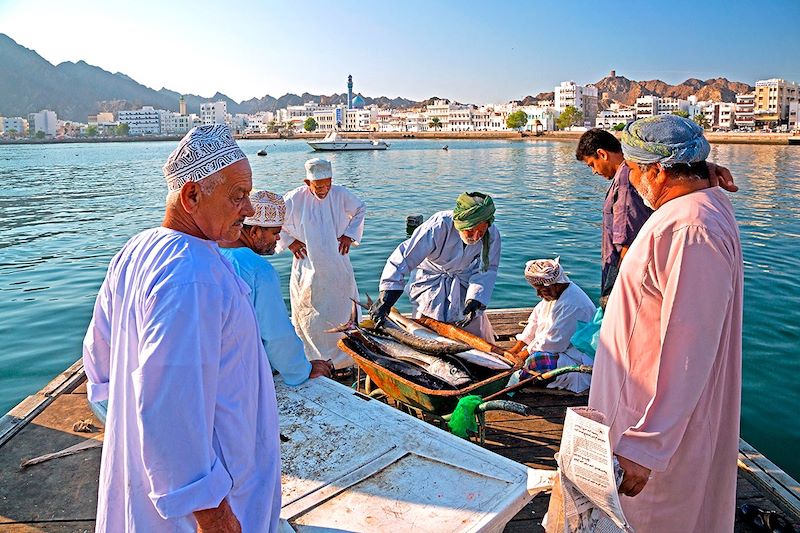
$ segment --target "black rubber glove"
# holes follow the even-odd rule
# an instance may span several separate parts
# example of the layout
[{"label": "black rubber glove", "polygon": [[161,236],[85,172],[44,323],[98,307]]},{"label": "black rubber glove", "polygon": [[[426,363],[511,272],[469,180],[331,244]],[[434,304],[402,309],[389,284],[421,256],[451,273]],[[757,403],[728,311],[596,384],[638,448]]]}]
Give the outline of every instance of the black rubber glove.
[{"label": "black rubber glove", "polygon": [[369,310],[370,314],[377,327],[381,327],[385,324],[386,319],[394,305],[403,293],[403,290],[387,290],[381,292],[378,299]]},{"label": "black rubber glove", "polygon": [[463,312],[464,318],[460,321],[456,322],[455,325],[460,328],[463,328],[470,324],[478,315],[481,312],[487,307],[475,299],[471,299],[466,301]]}]

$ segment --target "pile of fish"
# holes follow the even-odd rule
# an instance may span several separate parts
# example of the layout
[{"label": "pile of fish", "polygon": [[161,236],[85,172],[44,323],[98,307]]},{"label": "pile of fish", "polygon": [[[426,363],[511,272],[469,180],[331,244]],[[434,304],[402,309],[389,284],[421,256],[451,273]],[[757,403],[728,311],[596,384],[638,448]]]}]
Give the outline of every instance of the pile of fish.
[{"label": "pile of fish", "polygon": [[348,345],[361,356],[414,383],[433,390],[460,389],[485,378],[489,375],[508,370],[513,366],[498,355],[477,350],[464,343],[449,339],[405,317],[394,309],[381,327],[377,327],[370,319],[358,323],[356,302],[354,302],[349,322],[329,331],[342,332],[346,335]]}]

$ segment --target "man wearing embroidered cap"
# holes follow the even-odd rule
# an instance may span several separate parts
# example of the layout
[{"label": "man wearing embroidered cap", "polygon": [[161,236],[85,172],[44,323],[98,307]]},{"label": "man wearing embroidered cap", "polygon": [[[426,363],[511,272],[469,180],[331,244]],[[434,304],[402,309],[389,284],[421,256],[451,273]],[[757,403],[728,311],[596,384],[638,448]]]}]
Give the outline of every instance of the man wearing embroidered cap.
[{"label": "man wearing embroidered cap", "polygon": [[292,309],[292,318],[297,334],[304,343],[306,356],[311,360],[332,360],[337,369],[350,369],[353,364],[352,359],[341,351],[336,344],[341,336],[325,331],[334,326],[348,321],[353,299],[358,299],[358,291],[349,255],[350,247],[358,244],[362,238],[366,208],[363,202],[345,187],[332,184],[332,167],[330,161],[317,158],[305,162],[306,177],[305,184],[285,194],[286,216],[278,245],[279,251],[288,248],[294,255],[290,285],[290,297]]},{"label": "man wearing embroidered cap", "polygon": [[632,122],[625,129],[621,139],[623,152],[630,171],[630,181],[654,212],[633,242],[623,262],[604,317],[596,354],[589,406],[603,412],[610,427],[611,446],[625,472],[620,488],[624,513],[635,530],[653,532],[682,531],[732,532],[734,523],[740,407],[743,264],[739,235],[732,205],[720,188],[710,186],[706,160],[710,149],[700,127],[688,120],[670,114]]},{"label": "man wearing embroidered cap", "polygon": [[[571,340],[578,326],[578,321],[587,323],[591,321],[595,312],[595,307],[588,295],[576,284],[572,282],[563,270],[559,258],[533,260],[526,263],[524,274],[525,278],[542,300],[534,308],[522,333],[515,336],[518,342],[510,351],[522,359],[526,359],[525,369],[543,373],[558,367],[576,365],[593,365],[593,359],[572,345]],[[591,381],[591,375],[580,373],[570,373],[558,377],[552,382],[548,384],[548,388],[566,389],[579,393],[588,389]]]},{"label": "man wearing embroidered cap", "polygon": [[276,531],[280,509],[280,466],[277,411],[270,365],[258,336],[258,324],[244,284],[220,254],[216,242],[239,240],[244,220],[255,214],[248,195],[252,185],[250,165],[225,125],[209,125],[192,129],[180,142],[163,167],[169,191],[163,225],[132,237],[111,261],[84,341],[83,360],[88,380],[88,399],[93,402],[108,401],[106,433],[101,464],[96,531]]},{"label": "man wearing embroidered cap", "polygon": [[298,337],[292,325],[281,294],[280,280],[274,267],[261,256],[274,254],[285,215],[285,202],[280,195],[267,191],[256,191],[249,196],[255,210],[254,215],[245,219],[243,230],[238,241],[220,244],[220,251],[231,263],[237,273],[250,288],[250,299],[253,304],[259,325],[259,332],[272,368],[280,373],[285,383],[291,386],[299,385],[308,379],[322,376],[331,377],[330,363],[320,360],[309,361],[305,356],[303,343]]},{"label": "man wearing embroidered cap", "polygon": [[417,228],[410,238],[400,244],[389,257],[383,271],[379,287],[381,296],[370,311],[377,323],[381,323],[404,291],[406,278],[412,276],[407,289],[415,317],[425,316],[446,322],[453,322],[490,342],[494,342],[494,333],[490,323],[482,312],[490,301],[496,279],[501,250],[500,232],[494,224],[495,206],[491,197],[479,192],[465,193],[458,196],[454,210],[438,212]]}]

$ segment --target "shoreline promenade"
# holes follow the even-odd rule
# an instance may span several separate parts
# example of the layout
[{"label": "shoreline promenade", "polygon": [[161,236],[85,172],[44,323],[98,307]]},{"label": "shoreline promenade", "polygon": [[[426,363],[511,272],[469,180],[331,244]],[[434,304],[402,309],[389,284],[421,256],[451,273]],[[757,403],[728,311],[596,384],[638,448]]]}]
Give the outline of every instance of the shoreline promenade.
[{"label": "shoreline promenade", "polygon": [[[460,140],[512,140],[577,142],[584,131],[564,131],[546,132],[538,136],[530,132],[504,131],[474,131],[452,132],[445,131],[431,132],[385,132],[351,131],[353,132],[338,132],[343,138],[362,138],[401,139]],[[176,141],[180,139],[181,135],[163,135],[158,136],[105,137],[97,138],[30,139],[2,140],[0,146],[19,145],[93,143]],[[789,137],[797,137],[787,133],[755,133],[705,132],[708,141],[713,144],[790,145]],[[276,134],[258,134],[236,135],[237,140],[274,140],[278,139],[299,140],[320,139],[324,137],[325,133],[296,132],[291,136]]]}]

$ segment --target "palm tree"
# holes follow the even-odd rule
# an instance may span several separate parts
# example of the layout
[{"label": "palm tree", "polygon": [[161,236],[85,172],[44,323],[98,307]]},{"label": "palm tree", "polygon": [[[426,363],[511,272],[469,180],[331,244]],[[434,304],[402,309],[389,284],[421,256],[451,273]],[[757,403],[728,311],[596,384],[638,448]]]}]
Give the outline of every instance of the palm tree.
[{"label": "palm tree", "polygon": [[432,118],[428,125],[429,128],[437,130],[441,129],[442,125],[440,119],[437,117],[433,117],[435,118]]},{"label": "palm tree", "polygon": [[693,119],[701,128],[706,129],[710,126],[706,117],[704,113],[700,112],[697,112],[693,118]]}]

